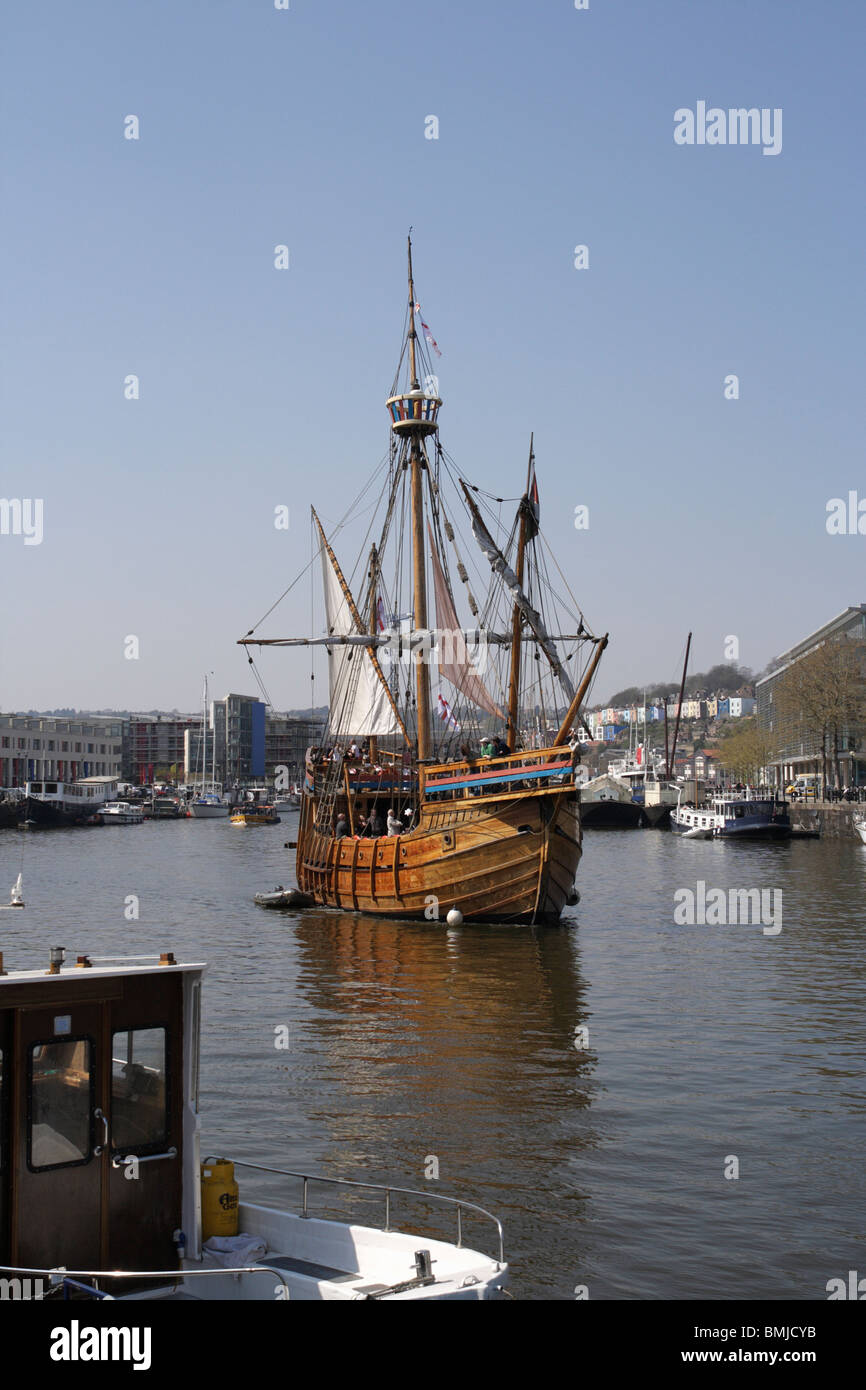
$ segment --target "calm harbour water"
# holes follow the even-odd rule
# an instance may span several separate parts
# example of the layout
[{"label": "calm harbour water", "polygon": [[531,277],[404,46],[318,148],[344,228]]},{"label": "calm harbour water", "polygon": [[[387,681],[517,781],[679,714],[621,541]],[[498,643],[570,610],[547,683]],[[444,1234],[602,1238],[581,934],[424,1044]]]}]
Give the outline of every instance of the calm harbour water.
[{"label": "calm harbour water", "polygon": [[[484,1205],[503,1219],[515,1297],[569,1299],[584,1284],[591,1298],[824,1298],[827,1280],[866,1267],[863,1143],[866,1021],[866,847],[855,840],[762,845],[687,842],[662,831],[588,832],[578,878],[582,902],[554,929],[399,923],[322,912],[276,913],[255,908],[252,893],[294,881],[285,839],[294,838],[296,815],[286,813],[280,826],[237,828],[222,820],[35,833],[0,831],[0,898],[23,867],[26,912],[0,914],[0,946],[11,969],[43,965],[52,943],[95,954],[173,951],[183,960],[206,961],[202,1054],[202,1152],[455,1194]],[[674,923],[674,892],[702,880],[710,887],[782,889],[783,930],[769,937],[759,925],[681,926]],[[243,1195],[278,1196],[277,1181],[239,1171]],[[466,1243],[492,1249],[483,1226],[466,1220]],[[357,1203],[355,1213],[381,1223],[381,1207]],[[123,917],[129,894],[140,898],[139,921]],[[275,1048],[276,1029],[289,1026],[290,1049]],[[728,1155],[739,1160],[739,1179],[724,1178]],[[588,1047],[575,1048],[577,1029],[589,1028]],[[439,1183],[424,1178],[438,1161]]]}]

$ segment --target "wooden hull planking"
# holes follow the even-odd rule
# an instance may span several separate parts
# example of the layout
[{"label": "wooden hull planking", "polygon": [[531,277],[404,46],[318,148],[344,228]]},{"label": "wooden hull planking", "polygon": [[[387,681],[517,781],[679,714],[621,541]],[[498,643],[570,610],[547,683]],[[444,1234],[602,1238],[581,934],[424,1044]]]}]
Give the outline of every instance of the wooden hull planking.
[{"label": "wooden hull planking", "polygon": [[337,839],[314,829],[315,798],[304,797],[297,849],[298,887],[321,905],[353,912],[444,920],[451,908],[458,908],[466,920],[544,922],[557,921],[572,892],[581,853],[579,800],[571,787],[512,795],[438,801],[422,806],[420,825],[407,834],[389,837]]}]

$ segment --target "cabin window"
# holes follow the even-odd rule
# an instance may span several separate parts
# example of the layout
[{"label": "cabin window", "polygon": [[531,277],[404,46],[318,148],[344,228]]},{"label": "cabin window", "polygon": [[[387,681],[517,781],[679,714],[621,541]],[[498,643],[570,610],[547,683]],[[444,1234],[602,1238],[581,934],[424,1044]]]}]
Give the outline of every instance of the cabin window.
[{"label": "cabin window", "polygon": [[163,1147],[167,1144],[168,1128],[166,1041],[166,1030],[162,1026],[115,1032],[112,1039],[112,1087],[111,1132],[112,1148],[117,1151],[141,1150],[149,1146]]},{"label": "cabin window", "polygon": [[93,1108],[93,1045],[89,1038],[64,1039],[60,1041],[38,1043],[31,1045],[28,1062],[28,1112],[27,1163],[30,1171],[40,1171],[89,1162],[91,1150],[91,1116]]}]

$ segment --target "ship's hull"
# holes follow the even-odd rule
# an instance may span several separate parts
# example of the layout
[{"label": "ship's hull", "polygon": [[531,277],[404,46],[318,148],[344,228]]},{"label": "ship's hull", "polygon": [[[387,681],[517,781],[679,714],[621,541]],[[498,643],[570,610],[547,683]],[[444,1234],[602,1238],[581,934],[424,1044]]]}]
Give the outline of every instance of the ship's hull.
[{"label": "ship's hull", "polygon": [[611,799],[581,801],[581,820],[584,828],[637,828],[644,823],[644,809],[640,804],[630,801],[619,801]]},{"label": "ship's hull", "polygon": [[204,803],[198,803],[194,801],[190,805],[190,811],[192,818],[200,819],[211,818],[224,818],[229,815],[231,809],[228,804]]},{"label": "ship's hull", "polygon": [[13,828],[17,826],[21,817],[22,803],[19,799],[15,801],[10,801],[0,802],[0,828]]},{"label": "ship's hull", "polygon": [[672,806],[662,804],[648,805],[644,804],[643,810],[645,819],[650,828],[670,828]]},{"label": "ship's hull", "polygon": [[298,887],[321,906],[393,917],[444,920],[454,908],[468,921],[555,922],[573,893],[575,875],[581,855],[580,805],[573,788],[514,796],[474,797],[435,802],[422,807],[420,826],[405,835],[374,838],[335,837],[314,830],[315,798],[303,798],[296,860]]},{"label": "ship's hull", "polygon": [[97,818],[103,803],[95,803],[83,809],[60,800],[47,801],[33,796],[26,796],[21,803],[20,823],[29,823],[40,828],[62,828],[97,823]]}]

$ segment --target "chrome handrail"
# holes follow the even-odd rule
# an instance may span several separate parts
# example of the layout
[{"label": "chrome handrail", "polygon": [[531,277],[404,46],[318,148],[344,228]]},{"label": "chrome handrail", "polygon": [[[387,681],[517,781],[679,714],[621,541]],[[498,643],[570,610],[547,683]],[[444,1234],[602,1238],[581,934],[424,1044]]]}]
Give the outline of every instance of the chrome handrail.
[{"label": "chrome handrail", "polygon": [[242,1274],[269,1273],[276,1277],[286,1289],[288,1298],[289,1286],[285,1273],[276,1267],[264,1263],[243,1267],[219,1267],[203,1269],[178,1268],[171,1270],[139,1270],[135,1271],[119,1270],[69,1269],[56,1267],[50,1269],[0,1265],[0,1270],[4,1273],[44,1276],[54,1285],[62,1285],[67,1278],[114,1279],[134,1279],[147,1280],[166,1278],[180,1281],[190,1277],[200,1277],[224,1274]]},{"label": "chrome handrail", "polygon": [[457,1207],[457,1246],[462,1248],[462,1210],[470,1210],[480,1214],[492,1222],[497,1230],[499,1250],[498,1264],[505,1264],[504,1235],[501,1221],[493,1214],[477,1204],[428,1190],[413,1189],[392,1185],[329,1177],[290,1170],[233,1159],[234,1166],[303,1180],[302,1217],[308,1217],[308,1184],[312,1181],[385,1193],[385,1231],[390,1231],[391,1193],[422,1197],[427,1200],[451,1205]]},{"label": "chrome handrail", "polygon": [[113,1169],[118,1169],[125,1166],[133,1158],[137,1165],[158,1160],[177,1158],[178,1151],[176,1147],[172,1146],[167,1151],[146,1155],[131,1154],[123,1155],[119,1153],[113,1156],[111,1161]]}]

